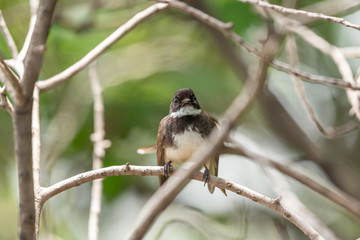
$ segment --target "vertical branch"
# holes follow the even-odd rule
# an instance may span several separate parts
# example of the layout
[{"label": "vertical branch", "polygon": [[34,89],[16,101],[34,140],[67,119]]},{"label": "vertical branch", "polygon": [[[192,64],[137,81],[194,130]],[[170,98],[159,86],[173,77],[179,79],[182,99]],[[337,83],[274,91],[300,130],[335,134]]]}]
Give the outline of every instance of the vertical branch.
[{"label": "vertical branch", "polygon": [[15,149],[18,173],[19,197],[19,238],[23,240],[35,239],[35,223],[36,219],[34,186],[32,154],[32,96],[35,83],[39,75],[44,52],[46,48],[45,45],[48,35],[53,12],[56,4],[56,0],[42,0],[38,11],[38,15],[25,60],[25,69],[23,78],[21,82],[21,88],[24,99],[23,103],[15,102],[14,109],[14,116],[13,120],[14,132]]},{"label": "vertical branch", "polygon": [[39,100],[39,88],[35,86],[33,94],[32,122],[32,141],[33,175],[34,186],[35,202],[35,233],[36,239],[38,238],[40,221],[40,217],[42,205],[41,198],[40,174],[41,145],[40,134],[40,123]]},{"label": "vertical branch", "polygon": [[[91,82],[91,86],[94,100],[94,133],[91,135],[91,139],[94,143],[93,156],[93,170],[98,169],[103,167],[103,158],[105,154],[105,149],[110,146],[110,141],[103,139],[105,138],[104,109],[104,105],[102,97],[102,88],[99,81],[96,69],[96,62],[92,62],[90,66],[89,73],[89,77]],[[88,227],[88,240],[98,240],[99,225],[99,216],[101,209],[102,188],[103,186],[101,178],[97,180],[93,181],[91,193],[91,202],[89,218]]]}]

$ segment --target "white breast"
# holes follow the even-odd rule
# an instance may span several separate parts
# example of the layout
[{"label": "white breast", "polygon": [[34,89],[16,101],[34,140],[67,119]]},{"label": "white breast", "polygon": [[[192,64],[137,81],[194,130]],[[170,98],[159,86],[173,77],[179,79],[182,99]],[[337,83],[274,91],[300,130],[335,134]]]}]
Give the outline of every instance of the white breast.
[{"label": "white breast", "polygon": [[198,132],[190,130],[192,128],[188,128],[190,129],[183,132],[185,133],[175,135],[173,139],[175,147],[171,148],[166,148],[165,154],[166,162],[169,161],[173,161],[174,164],[180,164],[185,162],[201,145],[205,140],[202,137]]}]

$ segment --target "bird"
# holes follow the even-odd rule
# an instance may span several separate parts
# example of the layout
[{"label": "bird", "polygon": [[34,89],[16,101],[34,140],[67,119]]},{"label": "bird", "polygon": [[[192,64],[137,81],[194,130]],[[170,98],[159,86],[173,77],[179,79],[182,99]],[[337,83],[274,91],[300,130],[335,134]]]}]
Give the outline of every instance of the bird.
[{"label": "bird", "polygon": [[[198,101],[193,91],[189,88],[183,88],[176,91],[172,98],[170,106],[169,114],[162,119],[159,124],[156,144],[157,145],[138,149],[138,153],[143,154],[148,153],[156,149],[158,166],[164,166],[164,175],[159,176],[160,186],[166,181],[171,165],[179,166],[188,161],[192,155],[207,139],[212,131],[218,131],[219,124],[217,119],[203,110],[202,110]],[[204,166],[205,168],[203,180],[204,180],[206,184],[209,179],[209,175],[218,176],[219,155],[216,155],[211,157]],[[207,183],[209,192],[212,194],[216,187]]]}]

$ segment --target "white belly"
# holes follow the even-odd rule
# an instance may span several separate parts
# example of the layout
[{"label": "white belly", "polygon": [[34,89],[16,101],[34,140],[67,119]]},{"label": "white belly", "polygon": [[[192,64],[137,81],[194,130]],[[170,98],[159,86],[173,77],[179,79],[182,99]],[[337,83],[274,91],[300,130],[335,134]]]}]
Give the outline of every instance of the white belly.
[{"label": "white belly", "polygon": [[166,148],[165,154],[165,158],[166,162],[168,161],[172,161],[175,165],[183,163],[187,161],[191,156],[201,145],[205,141],[202,137],[198,132],[186,130],[183,134],[179,134],[175,135],[173,140],[174,144],[177,147],[170,148]]}]

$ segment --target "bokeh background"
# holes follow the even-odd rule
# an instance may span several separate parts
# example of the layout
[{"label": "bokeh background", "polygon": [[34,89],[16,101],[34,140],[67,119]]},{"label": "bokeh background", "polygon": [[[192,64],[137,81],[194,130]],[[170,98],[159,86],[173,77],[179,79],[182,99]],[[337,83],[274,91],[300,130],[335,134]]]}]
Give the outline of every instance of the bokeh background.
[{"label": "bokeh background", "polygon": [[[112,143],[104,159],[104,166],[122,165],[128,162],[134,165],[156,165],[156,155],[138,156],[135,149],[155,143],[158,123],[167,114],[172,95],[179,88],[188,87],[193,89],[202,107],[221,121],[222,115],[234,98],[241,90],[247,74],[253,74],[258,59],[185,14],[172,10],[167,10],[142,23],[98,58],[97,69],[104,91],[106,136]],[[258,102],[231,135],[252,150],[293,166],[310,176],[330,186],[336,185],[360,199],[360,163],[359,132],[355,131],[341,138],[329,139],[322,136],[310,120],[294,90],[293,83],[287,74],[270,69],[266,93],[262,93],[262,102]],[[191,182],[154,224],[145,239],[280,239],[285,234],[291,239],[308,239],[290,223],[264,207],[231,193],[226,197],[218,190],[211,196],[201,182]],[[41,182],[44,187],[92,168],[92,143],[89,137],[93,131],[93,113],[92,98],[87,68],[61,86],[42,94],[40,100],[42,155]],[[132,16],[153,3],[140,0],[108,0],[80,1],[63,0],[58,2],[49,38],[40,79],[46,79],[62,71],[78,60]],[[157,177],[124,176],[105,179],[100,224],[100,239],[121,239],[131,226],[144,203],[158,187]],[[85,184],[54,197],[46,203],[42,218],[40,239],[85,239],[87,235],[87,224],[90,201],[90,184]],[[17,186],[11,117],[4,109],[0,111],[0,239],[17,239]],[[261,46],[260,41],[266,37],[266,23],[252,6],[235,1],[208,0],[189,2],[225,22],[230,21],[234,23],[233,30],[254,46]],[[289,178],[285,178],[303,203],[323,221],[342,239],[357,239],[360,235],[360,226],[347,211]],[[348,114],[350,107],[343,89],[305,83],[305,88],[316,111],[323,123],[328,126],[340,125],[354,119]],[[225,155],[220,158],[219,176],[234,181],[271,197],[276,197],[270,178],[264,168],[242,157]],[[0,8],[19,50],[27,33],[30,15],[28,0],[0,0]],[[309,72],[335,77],[341,77],[331,59],[297,38],[301,68]],[[359,46],[359,31],[329,22],[315,21],[307,25],[332,44],[340,47]],[[353,8],[342,13],[342,17],[356,24],[360,24],[360,8]],[[327,1],[298,0],[295,7],[311,9],[313,5]],[[292,128],[282,127],[282,122],[294,121],[305,136],[296,135]],[[0,34],[0,55],[5,59],[11,57],[4,40]],[[360,59],[348,59],[355,74],[359,67]],[[283,44],[277,57],[286,61]],[[270,101],[267,94],[274,96],[282,108]],[[290,1],[270,1],[277,4],[285,4]],[[237,56],[240,61],[236,63],[230,56]],[[279,111],[286,112],[288,116],[281,115]],[[308,144],[299,145],[299,140]]]}]

